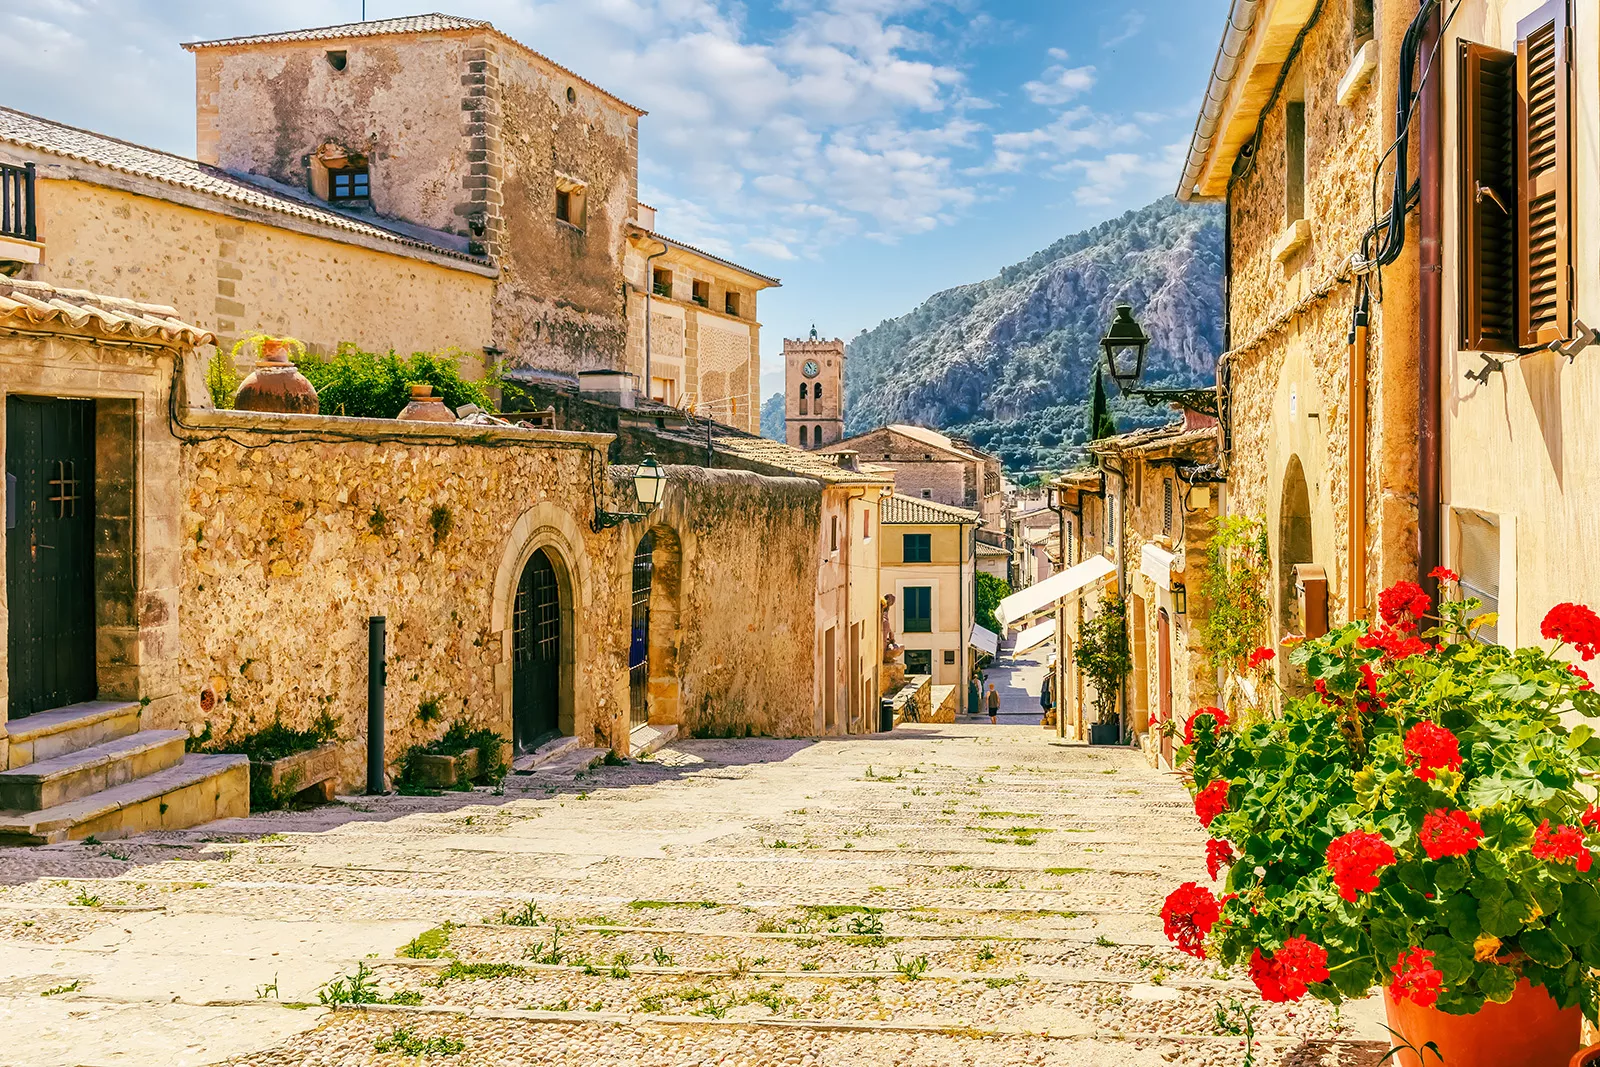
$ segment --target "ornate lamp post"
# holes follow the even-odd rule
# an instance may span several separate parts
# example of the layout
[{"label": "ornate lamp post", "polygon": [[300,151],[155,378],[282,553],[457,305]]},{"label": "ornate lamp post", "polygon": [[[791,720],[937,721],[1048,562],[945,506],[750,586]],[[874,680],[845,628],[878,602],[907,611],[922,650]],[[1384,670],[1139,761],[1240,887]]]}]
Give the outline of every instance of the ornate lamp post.
[{"label": "ornate lamp post", "polygon": [[1101,342],[1109,372],[1124,395],[1142,398],[1152,407],[1162,403],[1176,404],[1186,409],[1216,417],[1219,411],[1216,389],[1143,389],[1135,387],[1142,377],[1150,339],[1133,315],[1131,304],[1119,303],[1115,308],[1114,318]]},{"label": "ornate lamp post", "polygon": [[667,481],[666,474],[656,460],[654,453],[647,453],[636,469],[634,479],[636,497],[642,510],[635,512],[610,512],[599,507],[597,502],[591,528],[597,532],[628,522],[642,521],[661,504],[664,497]]}]

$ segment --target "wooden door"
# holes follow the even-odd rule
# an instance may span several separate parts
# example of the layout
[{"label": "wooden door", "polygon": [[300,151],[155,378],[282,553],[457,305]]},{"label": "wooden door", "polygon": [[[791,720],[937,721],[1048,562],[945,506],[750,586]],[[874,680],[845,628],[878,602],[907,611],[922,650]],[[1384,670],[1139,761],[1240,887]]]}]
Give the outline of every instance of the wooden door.
[{"label": "wooden door", "polygon": [[513,612],[513,728],[517,750],[524,751],[532,749],[559,731],[561,647],[562,638],[559,582],[550,559],[542,549],[537,551],[525,566],[519,582]]},{"label": "wooden door", "polygon": [[1165,724],[1172,722],[1173,714],[1171,637],[1171,622],[1167,610],[1163,608],[1158,611],[1158,683],[1160,746],[1161,759],[1170,767],[1174,756],[1174,739]]},{"label": "wooden door", "polygon": [[96,697],[94,570],[94,401],[10,395],[6,407],[6,524],[9,681],[8,715],[13,719]]}]

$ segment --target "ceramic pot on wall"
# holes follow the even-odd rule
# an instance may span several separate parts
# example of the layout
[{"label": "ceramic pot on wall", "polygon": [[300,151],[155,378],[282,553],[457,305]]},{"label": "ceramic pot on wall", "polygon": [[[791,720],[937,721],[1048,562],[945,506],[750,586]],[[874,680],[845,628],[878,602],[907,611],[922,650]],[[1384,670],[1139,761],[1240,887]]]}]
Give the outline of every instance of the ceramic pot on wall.
[{"label": "ceramic pot on wall", "polygon": [[289,359],[290,344],[275,338],[262,338],[256,368],[241,384],[234,401],[234,407],[239,410],[301,414],[319,414],[319,402],[316,390]]},{"label": "ceramic pot on wall", "polygon": [[397,416],[397,420],[453,423],[457,421],[455,413],[444,404],[443,397],[432,395],[432,386],[427,384],[414,384],[410,386],[411,400]]}]

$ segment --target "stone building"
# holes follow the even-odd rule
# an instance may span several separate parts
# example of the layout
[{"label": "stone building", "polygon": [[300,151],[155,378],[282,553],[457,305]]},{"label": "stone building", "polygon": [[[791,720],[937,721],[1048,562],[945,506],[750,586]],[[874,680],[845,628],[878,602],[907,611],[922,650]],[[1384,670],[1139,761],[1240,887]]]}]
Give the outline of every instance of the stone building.
[{"label": "stone building", "polygon": [[[427,15],[187,44],[196,64],[197,158],[187,159],[0,108],[0,165],[34,168],[35,229],[27,249],[13,248],[10,266],[33,279],[174,305],[186,319],[216,333],[224,347],[251,329],[299,337],[316,353],[349,341],[372,351],[457,348],[469,372],[493,364],[570,376],[587,369],[643,374],[647,322],[678,398],[745,428],[757,417],[749,393],[760,376],[756,293],[777,281],[655,234],[654,211],[638,203],[638,124],[645,113],[480,20]],[[670,244],[682,282],[646,317],[655,282],[644,277],[653,242]]]},{"label": "stone building", "polygon": [[841,339],[820,340],[814,327],[808,339],[784,339],[786,442],[792,446],[813,450],[839,445],[844,435],[846,345]]},{"label": "stone building", "polygon": [[977,513],[894,493],[881,503],[880,586],[883,596],[896,598],[891,620],[904,653],[906,675],[930,675],[935,685],[964,687],[971,673],[970,642],[976,620],[975,596],[976,542],[974,531],[978,520]]},{"label": "stone building", "polygon": [[995,544],[1004,541],[1004,501],[1003,470],[998,457],[932,429],[895,423],[844,439],[822,449],[824,454],[858,453],[860,461],[893,472],[897,492],[911,497],[979,512],[983,530],[992,535]]},{"label": "stone building", "polygon": [[[1331,619],[1368,617],[1380,587],[1431,569],[1437,540],[1419,527],[1428,493],[1429,393],[1418,377],[1420,347],[1434,327],[1420,280],[1437,254],[1436,236],[1418,227],[1439,211],[1429,183],[1438,160],[1427,144],[1440,128],[1425,103],[1439,82],[1431,77],[1399,143],[1406,148],[1379,160],[1396,136],[1396,100],[1416,69],[1403,44],[1418,7],[1357,0],[1264,4],[1234,0],[1178,191],[1179,199],[1224,201],[1227,211],[1225,352],[1217,369],[1223,398],[1221,456],[1228,477],[1224,512],[1263,520],[1270,539],[1275,635],[1297,632],[1294,567],[1308,562],[1325,568]],[[1399,224],[1386,214],[1373,232],[1373,183],[1380,189],[1379,213],[1389,212],[1396,162],[1401,162]],[[1426,55],[1437,23],[1424,18],[1411,39]],[[1407,191],[1421,175],[1419,211],[1406,213]],[[1435,75],[1455,64],[1454,56],[1440,50]]]}]

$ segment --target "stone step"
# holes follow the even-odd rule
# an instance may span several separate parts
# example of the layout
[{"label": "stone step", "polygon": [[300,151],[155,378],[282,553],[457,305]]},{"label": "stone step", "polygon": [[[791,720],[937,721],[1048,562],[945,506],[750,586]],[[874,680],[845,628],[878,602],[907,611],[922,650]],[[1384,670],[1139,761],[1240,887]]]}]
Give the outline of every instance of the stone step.
[{"label": "stone step", "polygon": [[6,724],[9,741],[6,767],[11,769],[95,746],[103,742],[135,733],[139,728],[141,708],[139,702],[117,701],[87,701],[13,720]]},{"label": "stone step", "polygon": [[607,753],[606,749],[595,747],[577,747],[539,765],[533,769],[535,774],[562,777],[573,777],[590,769],[603,761]]},{"label": "stone step", "polygon": [[642,726],[632,730],[630,738],[630,754],[635,758],[642,758],[652,754],[677,738],[679,728],[675,724]]},{"label": "stone step", "polygon": [[512,763],[513,772],[521,774],[531,773],[538,767],[573,751],[581,746],[581,740],[574,736],[557,737],[529,752],[515,758]]},{"label": "stone step", "polygon": [[93,836],[99,839],[113,839],[151,831],[180,829],[220,819],[249,815],[249,761],[247,756],[189,754],[175,765],[121,785],[44,810],[0,815],[0,844],[44,844]]},{"label": "stone step", "polygon": [[183,759],[186,730],[145,730],[70,753],[32,762],[23,767],[0,772],[0,810],[26,812],[48,809],[171,767]]}]

